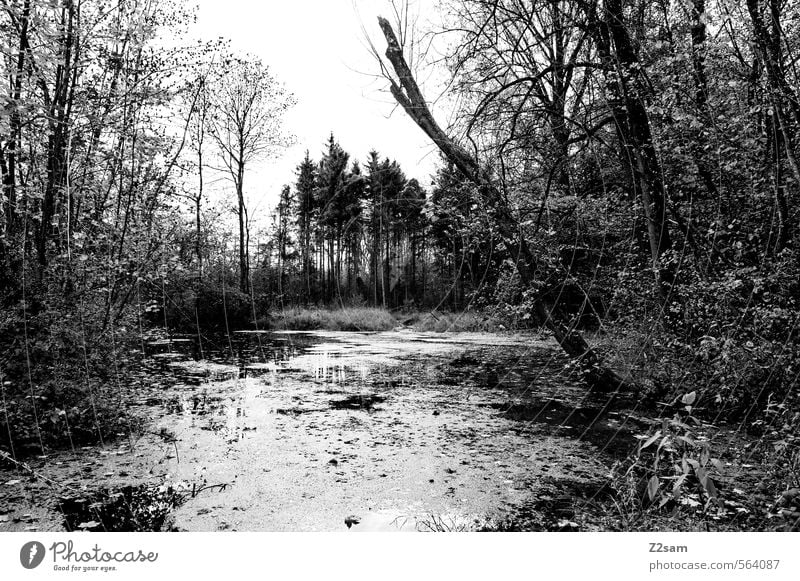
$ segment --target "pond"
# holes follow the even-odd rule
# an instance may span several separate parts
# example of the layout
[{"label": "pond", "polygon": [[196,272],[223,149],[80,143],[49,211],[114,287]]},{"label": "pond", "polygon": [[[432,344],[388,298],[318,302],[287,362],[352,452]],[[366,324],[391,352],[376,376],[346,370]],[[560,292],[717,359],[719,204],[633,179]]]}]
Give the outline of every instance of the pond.
[{"label": "pond", "polygon": [[[575,515],[608,493],[604,486],[612,462],[628,453],[634,443],[625,414],[604,409],[604,398],[590,395],[565,372],[566,361],[551,341],[525,336],[466,333],[450,334],[397,331],[376,333],[326,332],[246,332],[211,338],[174,337],[146,343],[149,383],[136,389],[131,411],[150,419],[150,425],[128,441],[85,453],[96,458],[84,472],[81,488],[62,495],[55,509],[62,527],[72,530],[288,531],[565,530],[579,529]],[[99,482],[87,487],[86,476],[96,476]],[[53,464],[75,467],[67,459]]]}]

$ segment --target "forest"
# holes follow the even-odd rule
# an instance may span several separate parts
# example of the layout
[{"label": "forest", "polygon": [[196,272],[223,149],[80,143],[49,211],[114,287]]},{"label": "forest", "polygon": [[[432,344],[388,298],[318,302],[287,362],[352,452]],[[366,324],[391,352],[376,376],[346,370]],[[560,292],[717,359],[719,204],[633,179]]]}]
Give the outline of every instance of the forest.
[{"label": "forest", "polygon": [[[550,340],[561,370],[606,412],[619,406],[648,418],[608,482],[620,512],[612,528],[671,528],[669,518],[687,507],[678,497],[691,490],[701,504],[692,524],[732,510],[733,489],[745,487],[747,520],[731,520],[731,529],[800,528],[800,337],[800,72],[800,5],[790,0],[442,0],[427,30],[410,16],[414,3],[386,2],[385,18],[366,23],[374,73],[399,114],[418,127],[438,152],[437,170],[428,180],[393,160],[396,151],[345,151],[329,128],[319,127],[319,146],[296,161],[272,208],[254,207],[251,195],[264,195],[255,170],[263,160],[280,157],[294,139],[285,117],[301,97],[274,75],[267,61],[236,50],[235,41],[181,42],[194,13],[187,3],[138,0],[3,0],[0,9],[0,191],[0,463],[18,469],[60,451],[112,443],[145,421],[127,406],[144,380],[145,341],[155,333],[197,338],[201,351],[216,337],[283,329],[376,332],[404,327],[423,332],[518,334]],[[759,465],[755,475],[731,477],[723,468],[741,462]],[[445,89],[425,85],[429,70],[435,70]],[[722,443],[707,436],[719,427],[730,437]]]}]

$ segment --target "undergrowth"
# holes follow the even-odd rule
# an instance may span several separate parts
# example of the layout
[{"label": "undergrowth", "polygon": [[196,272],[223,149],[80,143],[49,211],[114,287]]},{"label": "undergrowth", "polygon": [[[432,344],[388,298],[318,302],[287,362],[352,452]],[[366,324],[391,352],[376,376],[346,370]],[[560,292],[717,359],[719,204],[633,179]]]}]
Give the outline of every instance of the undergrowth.
[{"label": "undergrowth", "polygon": [[397,320],[387,311],[379,308],[369,308],[347,307],[339,309],[309,308],[291,308],[273,313],[265,325],[272,329],[287,330],[368,331],[386,331],[395,328],[398,324]]}]

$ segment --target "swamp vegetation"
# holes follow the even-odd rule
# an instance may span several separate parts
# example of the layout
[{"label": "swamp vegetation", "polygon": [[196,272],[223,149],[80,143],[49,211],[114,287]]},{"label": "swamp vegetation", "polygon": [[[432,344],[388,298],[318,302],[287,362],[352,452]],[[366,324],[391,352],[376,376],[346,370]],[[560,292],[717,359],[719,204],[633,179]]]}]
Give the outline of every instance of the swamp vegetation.
[{"label": "swamp vegetation", "polygon": [[[392,152],[348,152],[321,126],[322,151],[304,154],[267,217],[252,200],[262,193],[253,169],[293,142],[283,117],[298,100],[259,58],[236,52],[228,41],[181,42],[194,13],[180,1],[10,0],[0,5],[0,193],[0,530],[797,530],[800,525],[800,342],[800,203],[798,55],[800,10],[795,2],[702,0],[440,0],[429,28],[414,32],[409,4],[388,1],[386,15],[367,29],[376,73],[399,110],[430,139],[442,158],[429,182],[391,159]],[[439,74],[446,90],[422,84]]]}]

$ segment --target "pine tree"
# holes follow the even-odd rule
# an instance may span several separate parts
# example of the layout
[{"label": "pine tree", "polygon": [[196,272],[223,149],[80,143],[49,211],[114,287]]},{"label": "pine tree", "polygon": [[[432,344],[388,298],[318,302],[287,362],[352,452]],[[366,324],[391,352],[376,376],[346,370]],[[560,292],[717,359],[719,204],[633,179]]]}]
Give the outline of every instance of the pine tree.
[{"label": "pine tree", "polygon": [[312,300],[312,257],[313,251],[311,233],[314,227],[318,208],[315,201],[316,179],[316,166],[306,150],[305,158],[297,168],[296,196],[297,200],[297,222],[300,248],[303,291],[306,304]]},{"label": "pine tree", "polygon": [[319,207],[319,220],[321,235],[327,246],[327,255],[323,259],[327,259],[327,275],[324,280],[325,291],[324,295],[326,300],[330,301],[338,288],[340,279],[340,255],[342,230],[346,213],[345,185],[347,180],[347,168],[349,156],[336,141],[332,133],[328,143],[328,149],[319,163],[317,182],[317,203]]}]

